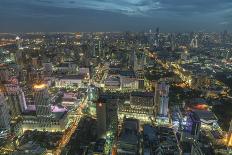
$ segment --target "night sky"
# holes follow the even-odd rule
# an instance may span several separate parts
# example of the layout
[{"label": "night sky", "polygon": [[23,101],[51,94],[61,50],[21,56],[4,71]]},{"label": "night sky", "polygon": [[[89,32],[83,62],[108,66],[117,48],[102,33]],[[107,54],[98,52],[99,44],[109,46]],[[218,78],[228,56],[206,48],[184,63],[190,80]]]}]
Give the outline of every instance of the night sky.
[{"label": "night sky", "polygon": [[202,32],[232,30],[232,0],[0,0],[0,32],[56,32],[60,31],[64,32],[83,31],[147,31],[150,29],[155,30],[156,27],[159,27],[161,31],[165,32],[202,31]]}]

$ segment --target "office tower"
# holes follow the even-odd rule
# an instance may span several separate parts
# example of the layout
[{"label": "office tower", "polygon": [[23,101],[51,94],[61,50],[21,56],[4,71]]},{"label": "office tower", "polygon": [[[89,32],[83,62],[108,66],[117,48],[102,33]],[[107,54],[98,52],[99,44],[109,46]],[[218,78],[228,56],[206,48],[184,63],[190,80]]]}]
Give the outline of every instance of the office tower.
[{"label": "office tower", "polygon": [[101,96],[97,103],[96,107],[97,119],[97,127],[98,137],[101,137],[105,135],[106,133],[106,131],[110,130],[114,132],[118,131],[117,130],[118,116],[117,112],[118,106],[118,99],[110,98],[112,97],[107,95],[105,96]]},{"label": "office tower", "polygon": [[7,98],[7,104],[9,108],[10,112],[11,118],[17,118],[20,114],[21,116],[21,113],[25,111],[27,107],[26,104],[24,92],[22,90],[18,85],[14,84],[6,84],[4,85],[5,89],[4,94]]},{"label": "office tower", "polygon": [[166,117],[168,114],[168,108],[169,96],[168,98],[169,90],[169,85],[164,82],[161,82],[157,84],[156,87],[155,99],[156,101],[157,111],[159,115],[164,116]]},{"label": "office tower", "polygon": [[7,106],[6,99],[2,93],[0,91],[0,129],[3,130],[10,130],[10,117],[9,110]]},{"label": "office tower", "polygon": [[46,117],[50,117],[51,115],[51,107],[49,97],[47,85],[42,83],[43,84],[38,84],[34,85],[34,97],[36,109],[36,113],[37,117],[46,118]]}]

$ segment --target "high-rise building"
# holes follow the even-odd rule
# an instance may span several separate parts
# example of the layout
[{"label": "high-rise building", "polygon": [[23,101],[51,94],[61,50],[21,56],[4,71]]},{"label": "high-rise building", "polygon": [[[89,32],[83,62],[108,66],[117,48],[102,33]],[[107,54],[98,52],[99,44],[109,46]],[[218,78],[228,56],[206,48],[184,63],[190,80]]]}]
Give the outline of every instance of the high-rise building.
[{"label": "high-rise building", "polygon": [[10,119],[9,108],[8,110],[6,99],[2,93],[0,91],[0,129],[3,130],[10,130]]},{"label": "high-rise building", "polygon": [[156,101],[157,111],[159,115],[164,116],[166,117],[168,114],[168,108],[169,96],[168,98],[169,92],[169,85],[164,82],[161,82],[157,84],[156,87],[155,99]]},{"label": "high-rise building", "polygon": [[48,89],[46,84],[38,84],[34,85],[34,95],[35,101],[36,113],[37,117],[50,117],[51,115],[51,107],[49,98]]},{"label": "high-rise building", "polygon": [[46,118],[46,117],[50,117],[51,115],[51,107],[49,98],[48,89],[46,84],[37,84],[33,86],[34,90],[34,97],[36,109],[36,113],[37,117]]},{"label": "high-rise building", "polygon": [[4,84],[5,89],[4,94],[7,98],[7,104],[9,108],[11,116],[11,118],[15,118],[19,116],[20,114],[21,116],[21,113],[25,111],[27,107],[24,93],[20,87],[18,85],[14,84]]},{"label": "high-rise building", "polygon": [[110,130],[116,132],[118,123],[118,116],[117,112],[118,108],[118,99],[114,98],[113,98],[110,96],[101,96],[98,102],[97,103],[96,107],[97,121],[97,126],[98,136],[100,137],[105,136],[106,132],[106,131]]},{"label": "high-rise building", "polygon": [[16,38],[17,46],[17,50],[15,55],[16,59],[15,57],[16,62],[18,65],[22,65],[23,62],[22,57],[22,48],[23,50],[22,45],[22,39],[17,36]]}]

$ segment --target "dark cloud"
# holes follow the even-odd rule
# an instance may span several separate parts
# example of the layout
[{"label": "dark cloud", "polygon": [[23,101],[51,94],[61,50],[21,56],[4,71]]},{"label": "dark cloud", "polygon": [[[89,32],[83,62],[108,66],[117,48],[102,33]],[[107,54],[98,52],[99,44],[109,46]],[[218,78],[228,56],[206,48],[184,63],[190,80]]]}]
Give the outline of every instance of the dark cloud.
[{"label": "dark cloud", "polygon": [[141,31],[155,28],[157,26],[161,27],[161,30],[168,31],[198,31],[203,29],[209,31],[221,31],[224,29],[231,29],[232,15],[232,0],[29,0],[0,0],[0,32],[13,31],[121,31],[128,30]]}]

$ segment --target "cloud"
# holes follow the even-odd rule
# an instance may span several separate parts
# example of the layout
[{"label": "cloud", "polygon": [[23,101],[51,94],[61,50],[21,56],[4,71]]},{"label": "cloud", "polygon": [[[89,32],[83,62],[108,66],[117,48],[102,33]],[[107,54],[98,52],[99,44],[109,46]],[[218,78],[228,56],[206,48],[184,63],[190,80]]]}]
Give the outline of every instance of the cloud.
[{"label": "cloud", "polygon": [[114,12],[120,13],[128,15],[133,15],[137,16],[140,15],[144,16],[151,15],[157,11],[165,12],[169,12],[178,14],[182,14],[186,15],[186,13],[190,14],[209,13],[221,11],[225,9],[229,9],[232,8],[232,1],[230,0],[33,0],[29,1],[39,5],[48,5],[57,7],[72,8],[83,8],[88,9],[105,11]]},{"label": "cloud", "polygon": [[57,7],[70,8],[82,8],[96,10],[113,12],[120,13],[128,15],[136,15],[134,16],[140,15],[145,16],[143,15],[148,15],[149,11],[156,10],[161,8],[160,2],[157,0],[72,0],[68,1],[66,0],[38,0],[40,1],[35,0],[30,2],[39,5],[48,5]]}]

